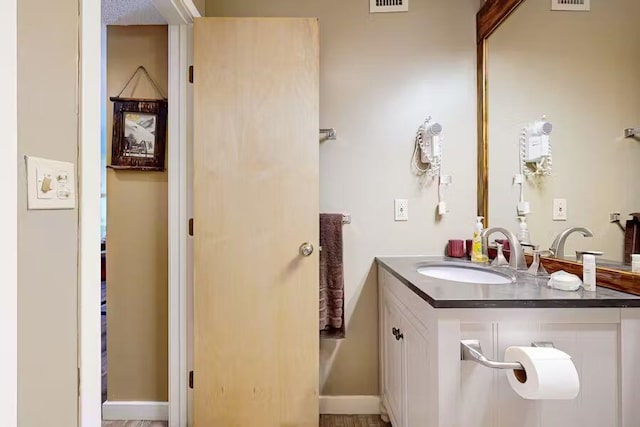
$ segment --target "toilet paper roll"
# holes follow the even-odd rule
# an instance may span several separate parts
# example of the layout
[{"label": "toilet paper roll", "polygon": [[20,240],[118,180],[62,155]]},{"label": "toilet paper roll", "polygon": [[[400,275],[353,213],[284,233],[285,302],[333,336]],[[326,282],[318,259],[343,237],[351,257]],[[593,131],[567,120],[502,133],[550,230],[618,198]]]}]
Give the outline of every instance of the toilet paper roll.
[{"label": "toilet paper roll", "polygon": [[579,392],[580,386],[578,374],[574,364],[570,356],[562,351],[552,348],[522,347],[508,347],[505,353],[505,362],[518,362],[523,365],[525,371],[508,371],[507,376],[509,384],[517,394],[526,399],[538,400],[547,399],[559,400],[576,398]]}]

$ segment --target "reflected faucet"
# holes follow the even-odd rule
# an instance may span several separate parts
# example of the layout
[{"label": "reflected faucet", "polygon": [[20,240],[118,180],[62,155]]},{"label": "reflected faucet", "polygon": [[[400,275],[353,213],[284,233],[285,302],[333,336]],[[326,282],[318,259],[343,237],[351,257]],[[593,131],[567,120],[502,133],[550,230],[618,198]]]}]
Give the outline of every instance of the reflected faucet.
[{"label": "reflected faucet", "polygon": [[550,249],[553,257],[559,259],[564,257],[564,250],[566,241],[569,236],[574,233],[581,233],[585,237],[593,237],[593,233],[589,229],[582,227],[571,227],[562,231],[558,234],[554,240]]},{"label": "reflected faucet", "polygon": [[509,242],[510,248],[510,255],[509,266],[515,270],[527,270],[527,265],[522,246],[514,233],[504,228],[495,227],[483,230],[481,234],[483,253],[488,259],[488,246],[489,238],[494,232],[498,232],[504,235]]}]

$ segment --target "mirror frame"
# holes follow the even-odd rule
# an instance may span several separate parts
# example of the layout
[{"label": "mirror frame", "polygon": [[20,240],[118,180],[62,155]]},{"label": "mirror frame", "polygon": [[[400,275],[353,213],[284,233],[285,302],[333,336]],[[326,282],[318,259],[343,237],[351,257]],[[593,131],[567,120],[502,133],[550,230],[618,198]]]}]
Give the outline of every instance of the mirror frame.
[{"label": "mirror frame", "polygon": [[477,44],[477,90],[478,94],[477,101],[478,116],[477,177],[477,215],[485,217],[485,227],[489,225],[488,197],[489,193],[488,178],[489,173],[488,160],[488,94],[487,59],[488,37],[526,0],[487,0],[476,16]]},{"label": "mirror frame", "polygon": [[[477,104],[478,114],[477,193],[477,215],[485,217],[485,226],[489,227],[489,207],[488,202],[489,188],[488,177],[489,173],[488,160],[488,75],[487,71],[488,53],[488,39],[501,25],[525,0],[486,0],[476,17],[477,43]],[[597,285],[640,296],[640,276],[636,273],[616,270],[597,266]],[[543,257],[542,262],[545,268],[551,273],[562,270],[578,275],[582,275],[582,264],[566,260]]]}]

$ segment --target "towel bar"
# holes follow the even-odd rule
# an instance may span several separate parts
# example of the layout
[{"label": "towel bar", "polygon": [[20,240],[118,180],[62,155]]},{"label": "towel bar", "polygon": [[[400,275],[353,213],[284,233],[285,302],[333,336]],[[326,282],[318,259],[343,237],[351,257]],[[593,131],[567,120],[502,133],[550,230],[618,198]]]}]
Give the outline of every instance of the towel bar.
[{"label": "towel bar", "polygon": [[[486,367],[494,369],[511,370],[524,370],[523,366],[517,362],[500,362],[489,360],[482,352],[479,340],[461,340],[461,360],[466,361],[472,361],[480,364]],[[552,342],[535,342],[531,344],[534,347],[546,347],[555,348]]]},{"label": "towel bar", "polygon": [[329,128],[327,129],[320,129],[320,134],[322,135],[326,135],[326,139],[329,140],[336,140],[337,138],[337,132],[335,128]]}]

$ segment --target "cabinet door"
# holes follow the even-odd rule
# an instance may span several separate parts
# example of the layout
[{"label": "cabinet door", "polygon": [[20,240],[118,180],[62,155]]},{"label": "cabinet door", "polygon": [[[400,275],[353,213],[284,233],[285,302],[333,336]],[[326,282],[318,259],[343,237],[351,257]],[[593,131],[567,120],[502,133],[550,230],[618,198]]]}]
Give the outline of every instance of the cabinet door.
[{"label": "cabinet door", "polygon": [[388,405],[387,409],[394,426],[400,427],[404,426],[403,387],[403,344],[402,339],[396,338],[402,326],[399,306],[388,292],[384,292],[382,314],[383,318],[381,335],[382,343],[384,347],[384,388],[383,393],[386,398]]},{"label": "cabinet door", "polygon": [[427,330],[409,315],[403,319],[403,325],[401,329],[405,360],[403,376],[405,385],[405,416],[404,427],[426,427],[437,425],[437,420],[429,417],[430,399],[429,388],[432,383],[429,379],[428,336]]}]

